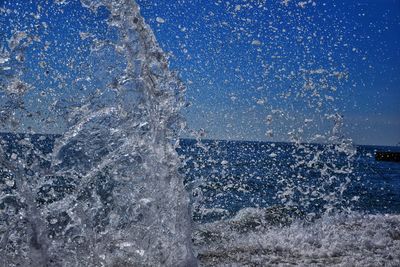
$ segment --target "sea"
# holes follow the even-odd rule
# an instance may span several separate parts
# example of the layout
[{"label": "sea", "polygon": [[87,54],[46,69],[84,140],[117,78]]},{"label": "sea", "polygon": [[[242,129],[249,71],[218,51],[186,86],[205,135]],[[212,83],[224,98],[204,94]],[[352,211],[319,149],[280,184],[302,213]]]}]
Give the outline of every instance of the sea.
[{"label": "sea", "polygon": [[[309,45],[315,41],[314,29],[321,26],[308,19],[315,15],[324,20],[340,12],[329,12],[312,1],[250,1],[232,6],[232,1],[212,1],[216,8],[230,4],[229,12],[215,21],[211,11],[203,19],[235,34],[251,40],[246,47],[257,52],[262,44],[253,28],[242,35],[242,24],[253,20],[240,18],[237,30],[226,28],[231,12],[254,6],[252,10],[271,11],[271,35],[276,42],[266,44],[273,53],[262,65],[259,76],[273,87],[289,89],[270,98],[277,106],[270,106],[266,98],[256,100],[250,93],[243,103],[256,102],[271,111],[261,128],[268,127],[267,135],[272,136],[274,123],[284,126],[286,134],[275,136],[292,142],[269,142],[208,140],[203,137],[209,129],[192,129],[184,115],[190,104],[182,77],[193,74],[208,86],[212,86],[208,71],[203,70],[180,74],[169,66],[173,55],[162,50],[154,33],[141,14],[139,5],[133,0],[60,0],[50,1],[1,0],[0,5],[0,120],[0,162],[0,267],[118,267],[268,266],[400,266],[400,163],[375,161],[375,151],[400,151],[398,147],[358,146],[346,137],[342,110],[347,91],[347,69],[341,62],[345,55],[335,56],[338,46],[348,47],[346,38],[351,28],[340,24],[342,17],[338,17],[332,34],[325,33],[317,44],[318,50],[329,56],[329,61],[319,60],[322,53],[310,54]],[[295,54],[286,54],[294,60],[282,65],[281,54],[273,52],[287,42]],[[268,96],[271,92],[250,80],[248,88],[256,88],[257,94]],[[224,50],[224,45],[237,46],[228,39],[218,40],[218,50]],[[246,58],[253,54],[238,50],[231,58]],[[186,34],[189,25],[175,25],[180,34]],[[159,31],[168,20],[156,16]],[[236,78],[246,80],[236,67],[232,73]],[[258,107],[250,104],[243,108],[252,114]],[[234,102],[241,97],[220,91]],[[219,63],[210,59],[208,53],[199,61]],[[305,142],[318,138],[326,143],[320,144]],[[298,117],[304,112],[316,119]],[[207,51],[207,43],[196,49]],[[317,8],[309,14],[305,8]],[[167,32],[174,39],[179,34]],[[199,15],[194,9],[189,14]]]},{"label": "sea", "polygon": [[[192,238],[195,255],[200,266],[400,266],[400,163],[374,160],[376,151],[400,151],[400,147],[356,146],[351,165],[351,173],[339,170],[335,175],[350,178],[343,192],[334,196],[337,185],[322,189],[326,184],[320,181],[321,171],[326,163],[323,157],[311,164],[294,165],[296,156],[303,158],[304,149],[315,155],[331,149],[331,145],[315,144],[299,144],[265,142],[181,139],[177,151],[182,162],[179,172],[184,178],[184,185],[190,196],[190,205],[192,221]],[[3,154],[10,158],[1,161],[24,159],[29,165],[38,160],[42,169],[50,168],[46,156],[52,153],[58,135],[4,134],[0,135]],[[33,201],[39,205],[48,205],[66,198],[75,190],[76,183],[66,177],[58,177],[54,180],[40,187]],[[17,213],[23,209],[15,193],[17,185],[6,166],[2,164],[0,172],[1,197],[0,206],[2,213],[0,225],[7,224],[7,214],[12,210]],[[112,181],[99,177],[93,185],[100,198],[108,199],[113,190]],[[297,188],[290,201],[284,201],[280,195],[287,185],[289,179]],[[336,170],[347,168],[347,155],[343,154],[343,159],[335,159]],[[41,159],[27,157],[26,144],[31,144],[30,150],[35,150]],[[68,225],[68,220],[53,219],[60,229]],[[9,247],[2,241],[2,252]],[[27,167],[27,177],[34,176]],[[97,224],[106,223],[97,217]],[[54,234],[59,230],[53,228]]]}]

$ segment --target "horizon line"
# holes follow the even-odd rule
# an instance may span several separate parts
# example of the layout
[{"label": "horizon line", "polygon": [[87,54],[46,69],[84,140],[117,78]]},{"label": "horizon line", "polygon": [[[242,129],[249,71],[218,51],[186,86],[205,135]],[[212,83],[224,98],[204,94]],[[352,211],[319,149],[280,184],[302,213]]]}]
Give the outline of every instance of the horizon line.
[{"label": "horizon line", "polygon": [[[200,141],[213,142],[232,142],[265,143],[277,143],[293,144],[296,142],[290,141],[278,141],[256,140],[249,140],[227,139],[221,139],[217,138],[215,139],[207,138],[203,138],[205,139],[200,139]],[[40,135],[45,136],[43,135],[54,136],[61,136],[64,134],[56,133],[33,133],[25,132],[27,133],[19,132],[6,132],[0,131],[0,135],[4,135],[8,134],[13,135]],[[366,144],[358,144],[354,142],[351,143],[355,146],[366,146],[387,147],[400,147],[400,143],[395,145],[388,145]],[[307,145],[330,145],[339,144],[337,143],[327,143],[305,142],[301,142],[298,144]],[[179,137],[180,140],[190,140],[197,141],[199,140],[195,138],[185,137]]]}]

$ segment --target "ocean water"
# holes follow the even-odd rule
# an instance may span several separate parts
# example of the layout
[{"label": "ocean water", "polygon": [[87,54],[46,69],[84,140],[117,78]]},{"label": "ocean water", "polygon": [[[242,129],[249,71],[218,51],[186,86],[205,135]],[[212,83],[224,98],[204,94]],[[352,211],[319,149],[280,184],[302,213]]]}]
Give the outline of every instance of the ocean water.
[{"label": "ocean water", "polygon": [[[329,200],[324,197],[338,189],[333,184],[319,197],[316,192],[324,185],[319,180],[324,165],[329,158],[320,158],[318,162],[294,167],[294,157],[306,158],[302,152],[295,153],[297,145],[288,143],[274,143],[231,141],[204,141],[207,152],[193,140],[183,140],[180,153],[188,159],[183,169],[188,187],[192,183],[202,191],[200,201],[196,190],[193,215],[195,221],[194,242],[199,261],[204,266],[397,266],[400,262],[400,164],[393,162],[380,162],[375,160],[374,155],[375,151],[399,151],[399,147],[356,146],[351,173],[337,171],[335,175],[350,178],[344,191]],[[295,197],[289,203],[278,196],[285,186],[282,182],[293,176],[300,180],[297,185]],[[310,155],[323,151],[332,145],[309,144]],[[348,159],[344,153],[335,160],[337,170],[342,170]],[[330,200],[336,204],[333,209],[327,209]],[[198,179],[203,179],[200,186],[196,185]],[[302,172],[307,179],[297,177]]]},{"label": "ocean water", "polygon": [[[308,206],[303,205],[304,198],[299,197],[289,204],[277,196],[284,186],[279,182],[282,175],[289,176],[303,172],[311,178],[303,188],[317,186],[315,170],[315,165],[310,169],[304,166],[293,169],[291,157],[296,145],[288,143],[276,143],[233,141],[218,141],[204,140],[200,145],[196,140],[182,139],[177,150],[184,163],[180,169],[187,191],[191,193],[191,205],[193,222],[192,237],[194,252],[201,266],[268,266],[272,265],[287,266],[291,265],[312,266],[397,266],[400,262],[400,164],[396,163],[375,161],[374,154],[376,150],[399,151],[398,147],[357,146],[351,182],[334,203],[341,203],[328,212],[324,205],[328,200],[317,199]],[[33,145],[35,150],[41,152],[42,159],[32,157],[26,160],[31,164],[38,159],[41,168],[48,169],[50,163],[44,159],[53,151],[55,140],[61,136],[47,135],[1,134],[1,143],[5,154],[17,159],[25,156],[24,144],[29,143]],[[62,201],[76,190],[76,181],[61,176],[40,187],[34,201],[40,206]],[[12,211],[18,214],[23,205],[13,193],[17,188],[11,173],[2,165],[1,174],[2,197],[0,205],[2,212],[2,225],[8,221],[5,215]],[[98,176],[93,185],[98,196],[106,201],[113,193],[115,181],[110,180],[106,177]],[[56,221],[50,224],[50,235],[57,235],[62,228],[68,225],[67,219],[51,218]],[[96,216],[93,223],[99,230],[108,224],[101,218]],[[326,145],[310,144],[314,154],[325,149]],[[312,192],[306,195],[311,198]],[[7,245],[3,249],[10,249]]]},{"label": "ocean water", "polygon": [[[335,69],[300,69],[297,74],[289,74],[292,80],[304,85],[297,97],[324,122],[322,128],[312,126],[311,136],[323,137],[324,144],[315,144],[303,136],[314,120],[307,118],[290,130],[288,143],[203,140],[202,132],[188,128],[182,110],[189,105],[185,97],[186,87],[176,72],[170,69],[168,57],[159,46],[152,30],[141,16],[139,7],[134,0],[6,1],[1,2],[0,71],[0,182],[0,266],[321,266],[400,266],[400,164],[374,161],[375,150],[399,151],[399,147],[371,147],[354,145],[342,132],[343,118],[332,101],[332,96],[318,93],[318,89],[337,91],[346,75]],[[290,110],[276,110],[267,119],[268,127],[273,127],[272,122],[290,114]],[[289,22],[298,23],[297,13],[287,12]],[[190,133],[194,139],[181,139]],[[252,45],[261,45],[255,39]]]},{"label": "ocean water", "polygon": [[[322,169],[326,167],[327,161],[333,159],[321,157],[315,162],[307,161],[307,156],[312,158],[321,151],[328,150],[331,145],[305,144],[309,150],[307,155],[294,144],[286,143],[251,142],[241,141],[203,141],[207,151],[197,144],[196,140],[182,140],[179,153],[186,158],[185,164],[182,170],[185,174],[187,185],[195,184],[202,180],[198,189],[203,190],[201,203],[203,209],[210,209],[208,215],[199,215],[198,219],[207,221],[231,216],[243,208],[264,208],[276,205],[288,204],[277,197],[285,185],[282,181],[286,182],[292,177],[299,179],[304,190],[310,188],[307,192],[309,204],[305,206],[300,194],[296,196],[297,203],[292,203],[305,213],[320,214],[326,212],[326,201],[315,194],[321,184],[320,178]],[[341,171],[348,163],[347,155],[343,153],[338,155],[334,162],[336,170],[335,175],[339,181],[347,178],[351,180],[343,193],[335,201],[341,203],[334,209],[341,210],[349,209],[356,211],[371,213],[393,214],[400,213],[400,165],[395,162],[375,161],[375,151],[400,151],[400,147],[355,146],[355,155],[353,156],[351,174]],[[306,160],[305,164],[295,164],[298,157]],[[335,183],[326,190],[335,191]],[[315,201],[310,201],[314,194]],[[299,174],[304,175],[301,179]]]}]

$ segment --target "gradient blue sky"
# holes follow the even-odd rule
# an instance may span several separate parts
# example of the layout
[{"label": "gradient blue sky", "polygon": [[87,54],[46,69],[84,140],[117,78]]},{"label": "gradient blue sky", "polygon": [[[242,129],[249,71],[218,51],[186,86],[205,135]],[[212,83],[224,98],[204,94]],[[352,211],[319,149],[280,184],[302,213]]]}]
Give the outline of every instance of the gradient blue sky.
[{"label": "gradient blue sky", "polygon": [[[286,140],[288,130],[298,127],[297,122],[309,117],[317,121],[318,114],[335,111],[343,115],[345,120],[345,134],[360,144],[396,145],[400,140],[400,0],[325,1],[307,1],[303,8],[298,4],[302,1],[288,1],[287,6],[281,1],[166,1],[138,0],[142,13],[155,32],[161,46],[171,54],[172,67],[179,70],[188,87],[188,97],[193,104],[186,112],[189,125],[193,128],[205,128],[210,138],[260,140]],[[340,83],[332,81],[338,91],[333,94],[335,101],[331,105],[327,99],[321,111],[315,112],[310,108],[303,108],[309,97],[302,99],[292,97],[301,82],[296,78],[286,79],[293,70],[297,75],[300,69],[315,70],[321,69],[348,73],[348,80]],[[267,126],[265,119],[273,109],[283,110],[288,118],[277,118],[274,125]],[[329,123],[321,121],[309,132],[324,133],[329,130]],[[270,128],[275,132],[273,138],[264,134]],[[284,98],[280,95],[292,91],[292,96]],[[251,45],[254,40],[260,41],[261,45]]]},{"label": "gradient blue sky", "polygon": [[[208,138],[275,141],[287,141],[294,132],[305,142],[319,141],[315,136],[329,136],[333,123],[328,114],[341,114],[344,118],[343,134],[359,144],[397,145],[400,140],[400,0],[321,1],[241,0],[137,0],[143,15],[154,31],[159,43],[170,56],[171,67],[179,71],[187,86],[187,99],[193,104],[183,112],[191,129],[205,129]],[[61,9],[55,9],[41,19],[49,24],[54,34],[49,40],[60,44],[39,55],[28,53],[28,61],[37,67],[36,87],[61,86],[69,77],[54,82],[43,76],[43,71],[37,66],[41,56],[47,58],[47,63],[73,77],[73,70],[69,71],[63,65],[66,58],[73,53],[81,53],[83,58],[89,44],[79,38],[79,32],[90,29],[100,36],[106,31],[105,24],[106,12],[91,16],[89,11],[80,8],[79,0],[65,1]],[[29,28],[31,15],[25,19],[1,20],[4,43],[17,21]],[[31,1],[28,7],[23,0],[3,2],[28,12],[36,10],[37,2]],[[32,95],[30,105],[45,105],[35,102],[38,98]],[[67,97],[74,98],[71,94],[80,92],[66,91]]]}]

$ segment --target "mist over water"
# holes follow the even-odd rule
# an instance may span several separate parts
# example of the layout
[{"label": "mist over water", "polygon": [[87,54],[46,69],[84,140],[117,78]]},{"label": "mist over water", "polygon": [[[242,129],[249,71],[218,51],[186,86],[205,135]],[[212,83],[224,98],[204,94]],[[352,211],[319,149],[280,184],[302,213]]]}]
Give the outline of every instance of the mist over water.
[{"label": "mist over water", "polygon": [[[276,86],[283,90],[289,81],[292,87],[267,106],[267,98],[256,99],[256,105],[267,107],[268,115],[263,119],[267,137],[285,136],[291,143],[216,141],[204,139],[207,129],[191,129],[182,114],[188,104],[185,85],[169,65],[169,59],[159,46],[152,31],[141,15],[138,5],[133,0],[27,1],[5,1],[0,6],[2,35],[0,41],[0,128],[3,133],[0,138],[0,266],[262,266],[313,265],[317,266],[400,265],[400,167],[394,163],[376,163],[373,158],[374,148],[355,146],[343,131],[344,119],[336,103],[344,99],[341,89],[348,81],[347,67],[315,62],[318,57],[307,52],[312,23],[297,25],[305,19],[289,11],[286,19],[295,25],[301,38],[297,42],[306,52],[303,58],[292,57],[299,68],[295,71],[272,56],[281,67],[266,67],[275,77]],[[229,13],[235,14],[254,6],[248,5],[229,6]],[[306,117],[293,116],[297,108],[313,112]],[[250,40],[251,47],[262,47],[262,37]],[[316,6],[310,1],[295,4],[300,9]],[[280,37],[276,37],[270,45],[286,51],[279,45]],[[267,10],[264,1],[259,2],[256,10]],[[157,24],[167,23],[163,17],[156,17]],[[287,7],[290,1],[282,1],[278,6]],[[232,93],[229,98],[234,102],[238,97]],[[277,32],[271,23],[269,30]]]}]

